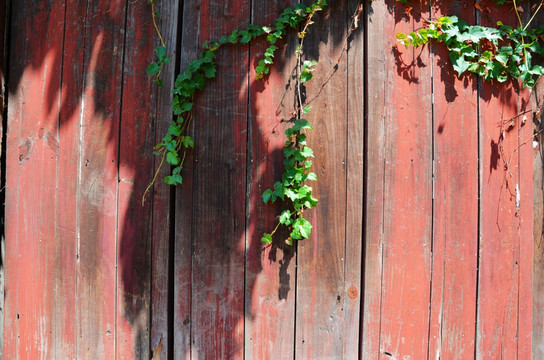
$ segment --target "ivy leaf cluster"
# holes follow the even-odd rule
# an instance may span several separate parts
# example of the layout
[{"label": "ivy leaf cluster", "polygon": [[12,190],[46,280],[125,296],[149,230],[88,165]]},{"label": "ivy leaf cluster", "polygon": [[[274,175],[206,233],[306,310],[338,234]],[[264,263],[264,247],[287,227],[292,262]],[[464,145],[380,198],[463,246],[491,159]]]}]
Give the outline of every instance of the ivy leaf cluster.
[{"label": "ivy leaf cluster", "polygon": [[[263,78],[270,70],[277,47],[276,42],[286,34],[289,27],[296,28],[303,21],[327,5],[326,0],[319,0],[310,5],[299,4],[293,8],[285,9],[272,26],[259,26],[250,24],[244,29],[235,29],[230,34],[222,36],[216,41],[205,41],[202,46],[202,50],[198,58],[190,62],[186,68],[176,78],[173,91],[172,110],[175,117],[163,139],[155,147],[155,154],[162,157],[161,166],[165,159],[171,167],[171,174],[164,179],[167,184],[174,185],[182,184],[183,180],[181,173],[187,150],[194,148],[194,140],[188,134],[189,126],[193,118],[194,104],[195,97],[199,91],[203,90],[207,79],[216,77],[217,67],[215,62],[217,49],[225,45],[246,44],[255,39],[266,35],[266,40],[269,44],[255,69],[257,79]],[[163,45],[156,48],[157,61],[150,64],[147,69],[147,74],[155,76],[155,81],[161,86],[163,85],[159,78],[163,65],[171,61],[166,54],[166,49]],[[156,14],[152,13],[155,20]],[[154,6],[154,0],[150,3]]]},{"label": "ivy leaf cluster", "polygon": [[160,74],[164,65],[171,62],[171,59],[167,56],[167,52],[166,47],[161,45],[156,47],[154,51],[157,57],[157,61],[150,63],[146,70],[147,74],[151,76],[155,75],[154,80],[161,89],[164,85],[160,79]]},{"label": "ivy leaf cluster", "polygon": [[533,63],[536,55],[544,55],[544,50],[541,44],[541,37],[544,33],[544,26],[528,30],[526,26],[514,27],[506,25],[499,21],[496,27],[472,26],[455,16],[445,16],[431,22],[427,26],[409,34],[397,33],[397,39],[408,48],[412,46],[417,47],[424,45],[432,39],[444,44],[448,48],[453,67],[459,77],[467,71],[484,78],[487,81],[496,80],[503,83],[510,78],[516,79],[521,78],[524,87],[533,87],[536,81],[544,72],[544,67]]},{"label": "ivy leaf cluster", "polygon": [[[311,223],[303,217],[304,210],[314,208],[319,201],[312,195],[313,188],[304,183],[307,181],[313,181],[317,180],[316,174],[310,171],[314,154],[311,148],[307,146],[306,135],[302,131],[308,129],[313,129],[309,121],[305,119],[296,119],[292,127],[286,130],[287,141],[285,142],[284,153],[284,162],[285,170],[282,176],[282,180],[275,183],[273,189],[268,189],[261,195],[265,204],[272,203],[279,199],[288,203],[290,208],[283,211],[279,216],[278,225],[281,224],[290,228],[291,232],[287,242],[290,246],[293,240],[307,239],[310,235],[312,227]],[[268,243],[272,243],[272,236],[277,228],[271,234],[264,233],[261,241]]]}]

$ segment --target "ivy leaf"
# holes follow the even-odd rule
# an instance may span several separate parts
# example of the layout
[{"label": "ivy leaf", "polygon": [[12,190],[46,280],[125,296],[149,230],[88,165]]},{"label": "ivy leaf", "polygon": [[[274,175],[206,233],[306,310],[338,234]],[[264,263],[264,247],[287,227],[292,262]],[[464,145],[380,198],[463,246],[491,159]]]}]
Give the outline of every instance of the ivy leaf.
[{"label": "ivy leaf", "polygon": [[159,46],[155,48],[155,50],[156,54],[159,59],[163,59],[166,55],[166,48],[163,46]]},{"label": "ivy leaf", "polygon": [[215,63],[207,63],[202,66],[202,69],[206,78],[214,78],[216,74],[216,68],[214,64]]},{"label": "ivy leaf", "polygon": [[308,120],[304,119],[298,119],[300,120],[296,120],[294,126],[291,128],[295,131],[300,131],[304,129],[313,129],[313,128]]},{"label": "ivy leaf", "polygon": [[187,148],[194,148],[194,140],[189,136],[183,136],[181,139],[181,141],[184,147]]},{"label": "ivy leaf", "polygon": [[165,178],[165,183],[169,184],[170,185],[177,185],[182,184],[182,179],[181,175],[177,174],[169,176],[167,176]]},{"label": "ivy leaf", "polygon": [[279,218],[279,222],[284,225],[288,225],[287,226],[291,224],[291,218],[290,220],[291,214],[292,213],[288,210],[284,210],[281,214]]},{"label": "ivy leaf", "polygon": [[460,54],[456,52],[450,52],[450,58],[452,61],[454,70],[458,73],[458,76],[460,76],[468,69],[471,64],[471,63],[465,60],[464,55],[465,54]]},{"label": "ivy leaf", "polygon": [[307,220],[302,217],[298,217],[300,218],[296,219],[293,225],[293,230],[290,234],[292,238],[297,240],[310,238],[309,237],[311,233],[312,225]]},{"label": "ivy leaf", "polygon": [[301,155],[305,158],[310,157],[314,157],[314,154],[312,149],[308,147],[304,147],[300,152]]},{"label": "ivy leaf", "polygon": [[263,202],[266,204],[270,201],[271,198],[273,193],[271,189],[267,189],[262,195]]},{"label": "ivy leaf", "polygon": [[180,166],[176,167],[175,167],[172,172],[173,175],[176,175],[180,173],[182,169],[182,167]]},{"label": "ivy leaf", "polygon": [[262,242],[267,244],[271,244],[272,242],[272,238],[270,234],[266,233],[264,233],[261,239]]},{"label": "ivy leaf", "polygon": [[148,75],[152,75],[156,74],[161,70],[161,66],[154,62],[153,62],[148,66],[146,71]]},{"label": "ivy leaf", "polygon": [[171,165],[178,165],[180,161],[178,156],[177,152],[173,151],[169,151],[167,154],[166,158],[168,163]]},{"label": "ivy leaf", "polygon": [[316,181],[317,179],[317,177],[315,173],[312,172],[307,175],[307,180]]},{"label": "ivy leaf", "polygon": [[304,105],[303,112],[305,114],[309,113],[310,109],[311,111],[311,107],[310,105],[306,105],[305,107]]},{"label": "ivy leaf", "polygon": [[300,74],[299,78],[302,83],[306,82],[313,78],[313,74],[310,72],[305,70]]}]

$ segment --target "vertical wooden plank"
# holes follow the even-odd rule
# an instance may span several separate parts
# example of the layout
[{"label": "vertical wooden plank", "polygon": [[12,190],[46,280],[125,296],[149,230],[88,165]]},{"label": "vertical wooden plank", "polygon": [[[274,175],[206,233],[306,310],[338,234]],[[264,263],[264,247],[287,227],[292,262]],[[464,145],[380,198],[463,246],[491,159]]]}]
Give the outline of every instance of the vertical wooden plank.
[{"label": "vertical wooden plank", "polygon": [[55,205],[58,151],[58,120],[60,97],[61,52],[63,39],[64,3],[39,3],[20,1],[13,3],[13,27],[11,43],[10,72],[10,89],[11,99],[8,111],[8,122],[6,164],[9,171],[6,180],[6,257],[4,358],[9,359],[27,358],[34,359],[55,357],[55,327],[58,323],[54,315],[55,276],[59,274],[55,268],[56,213],[51,209]]},{"label": "vertical wooden plank", "polygon": [[59,158],[57,204],[55,204],[58,222],[57,256],[55,260],[60,263],[61,269],[58,279],[57,291],[55,305],[55,316],[63,322],[56,329],[55,335],[60,341],[60,348],[57,352],[57,358],[76,358],[77,339],[76,326],[77,301],[76,286],[77,277],[76,272],[78,235],[79,235],[78,216],[79,212],[78,201],[80,146],[81,136],[79,118],[81,111],[81,97],[84,85],[84,51],[85,31],[81,31],[81,24],[85,23],[87,5],[77,1],[67,2],[65,21],[62,78],[62,106],[59,118]]},{"label": "vertical wooden plank", "polygon": [[413,4],[412,17],[405,15],[405,6],[392,1],[384,4],[372,4],[368,33],[369,53],[368,83],[373,85],[368,90],[368,148],[369,152],[367,174],[367,236],[365,278],[365,308],[363,358],[374,359],[384,355],[396,358],[410,357],[416,359],[426,359],[428,348],[430,283],[430,241],[432,234],[432,166],[431,65],[428,48],[403,50],[394,47],[395,35],[398,31],[407,32],[420,27],[429,14],[425,5]]},{"label": "vertical wooden plank", "polygon": [[345,320],[344,305],[346,293],[345,285],[346,227],[347,140],[347,70],[346,61],[339,63],[335,74],[325,83],[340,54],[347,28],[347,2],[332,2],[324,12],[316,16],[315,24],[310,28],[309,34],[305,41],[304,58],[319,61],[313,76],[306,89],[309,100],[319,93],[319,97],[312,103],[313,108],[307,116],[315,130],[309,132],[308,143],[317,155],[313,163],[313,171],[317,173],[318,180],[315,184],[311,184],[319,201],[317,208],[305,214],[313,225],[312,233],[310,239],[298,242],[297,267],[296,335],[295,358],[342,359],[344,350],[343,341]]},{"label": "vertical wooden plank", "polygon": [[[244,324],[244,268],[245,246],[245,211],[248,75],[248,48],[243,46],[221,48],[217,55],[217,78],[207,83],[206,88],[197,101],[194,118],[195,149],[194,153],[193,216],[193,229],[192,234],[193,250],[191,322],[192,354],[193,359],[243,358]],[[236,28],[244,27],[250,19],[250,0],[232,0],[223,2],[205,1],[199,4],[198,11],[186,15],[199,18],[200,27],[196,39],[200,43],[208,39],[216,39]],[[187,6],[191,7],[192,3],[188,1]]]},{"label": "vertical wooden plank", "polygon": [[[533,186],[533,194],[534,198],[533,211],[533,230],[534,246],[533,269],[533,330],[532,359],[544,358],[544,155],[542,147],[544,137],[541,133],[532,141],[536,141],[538,145],[534,147],[533,162],[534,181]],[[539,82],[533,94],[532,109],[534,111],[544,103],[543,91],[544,89],[544,83]],[[534,114],[533,124],[535,133],[542,130],[542,118]]]},{"label": "vertical wooden plank", "polygon": [[[126,337],[123,320],[118,323],[120,327],[116,329],[117,321],[116,317],[117,271],[121,272],[126,264],[117,261],[117,229],[119,134],[121,96],[123,52],[125,25],[125,2],[111,1],[94,1],[88,2],[84,29],[85,33],[85,79],[79,123],[81,140],[79,167],[79,209],[78,219],[80,236],[78,245],[77,284],[78,307],[77,312],[78,358],[122,358],[123,351],[128,351],[126,357],[131,358],[131,350],[126,350],[130,339]],[[130,316],[130,312],[126,313],[121,306],[119,316]],[[116,354],[116,346],[122,351]],[[119,283],[119,287],[128,285]],[[115,338],[119,331],[119,339]]]},{"label": "vertical wooden plank", "polygon": [[[526,99],[522,100],[527,94],[526,90],[519,93],[514,85],[500,85],[483,82],[480,97],[480,147],[482,163],[481,174],[480,218],[481,225],[477,330],[477,359],[499,359],[530,358],[530,346],[527,350],[527,338],[530,343],[531,328],[525,318],[532,311],[526,307],[526,299],[520,298],[527,295],[526,287],[532,285],[526,282],[532,277],[526,273],[531,267],[526,259],[529,243],[524,226],[530,227],[530,219],[525,219],[526,213],[531,211],[531,204],[524,202],[530,199],[526,183],[521,181],[520,174],[527,176],[526,165],[522,165],[516,148],[520,145],[519,133],[516,128],[508,132],[500,123],[512,118],[518,124],[522,119],[517,114],[525,109]],[[491,1],[482,3],[491,9],[491,14],[482,17],[482,25],[493,25],[493,19],[500,18],[504,23],[517,24],[514,12],[509,12],[509,7],[497,7]],[[526,208],[522,209],[521,195]],[[505,163],[511,161],[506,170]],[[518,196],[520,203],[516,204]],[[522,308],[526,314],[521,313]]]},{"label": "vertical wooden plank", "polygon": [[[142,205],[142,197],[154,174],[153,159],[154,135],[153,122],[157,109],[156,86],[146,72],[147,65],[155,60],[154,47],[154,26],[152,21],[151,6],[146,2],[129,2],[127,9],[127,19],[124,49],[121,120],[119,154],[118,242],[117,247],[117,345],[116,353],[118,358],[150,358],[151,296],[151,250],[153,242],[152,205],[162,205],[150,199]],[[160,259],[166,279],[168,278],[168,255],[165,259]],[[167,237],[160,239],[168,244],[168,227],[161,233]],[[164,291],[168,291],[167,281],[160,284]],[[167,198],[162,206],[167,212],[169,203]],[[166,333],[163,345],[167,345]]]},{"label": "vertical wooden plank", "polygon": [[[153,239],[152,258],[151,333],[151,348],[156,349],[161,342],[161,358],[172,358],[173,339],[169,333],[169,319],[174,318],[174,314],[170,313],[170,291],[174,291],[170,282],[171,254],[174,250],[170,242],[172,221],[171,216],[170,201],[172,189],[164,183],[164,177],[168,175],[168,166],[163,166],[153,188]],[[158,143],[166,133],[172,119],[172,91],[175,78],[175,67],[178,57],[177,49],[178,39],[182,34],[178,34],[179,6],[178,2],[166,2],[160,1],[155,7],[156,11],[160,14],[157,19],[157,24],[165,42],[168,54],[171,59],[171,63],[164,66],[161,75],[164,87],[156,89],[156,98],[157,107],[153,115],[155,136],[154,144]],[[158,168],[161,159],[155,157],[154,170]],[[155,44],[158,45],[158,37],[155,33],[153,36]],[[178,325],[174,320],[174,327],[182,325],[183,319]],[[151,11],[148,7],[147,16],[151,16]]]},{"label": "vertical wooden plank", "polygon": [[[362,283],[363,226],[364,158],[364,121],[365,83],[364,79],[365,69],[364,13],[357,13],[359,6],[366,6],[363,1],[355,0],[349,0],[346,16],[359,15],[359,28],[355,30],[349,42],[349,47],[346,58],[347,66],[347,145],[346,163],[347,175],[346,202],[346,232],[344,278],[344,322],[343,329],[344,359],[359,359],[359,343],[361,338],[360,334]],[[346,22],[350,27],[352,19],[347,16]]]},{"label": "vertical wooden plank", "polygon": [[[0,162],[1,166],[0,175],[0,185],[3,189],[5,185],[5,146],[4,136],[6,128],[6,112],[7,98],[6,79],[7,69],[6,69],[8,50],[7,45],[7,39],[9,20],[10,19],[7,1],[1,1],[0,4],[0,94],[1,98],[0,105],[1,112],[0,119]],[[0,304],[4,304],[4,287],[5,281],[4,250],[2,250],[0,256]],[[3,351],[4,311],[4,305],[0,306],[0,358],[3,358]],[[5,249],[5,225],[3,221],[0,227],[2,234],[0,237],[0,249]],[[5,194],[2,190],[0,194],[0,203],[5,203]],[[5,208],[1,207],[0,213],[2,218],[5,218]]]},{"label": "vertical wooden plank", "polygon": [[[261,195],[264,190],[273,186],[274,182],[280,179],[284,169],[283,160],[284,132],[287,124],[281,121],[291,119],[291,112],[294,108],[294,94],[292,86],[285,88],[291,79],[296,62],[294,55],[298,39],[293,31],[279,47],[274,64],[268,76],[262,80],[256,80],[254,68],[264,53],[267,43],[262,40],[258,40],[251,44],[249,65],[251,68],[249,109],[248,180],[247,186],[248,190],[246,252],[247,252],[245,298],[245,355],[247,359],[274,359],[294,357],[295,263],[295,248],[286,245],[284,241],[287,235],[279,229],[272,246],[264,247],[260,239],[263,233],[272,231],[276,225],[276,220],[281,210],[281,205],[272,206],[263,204]],[[254,0],[252,7],[252,24],[271,24],[285,8],[294,6],[297,2],[288,0],[278,1]]]},{"label": "vertical wooden plank", "polygon": [[[433,217],[431,321],[429,339],[429,359],[465,359],[474,357],[475,345],[476,294],[477,284],[478,226],[478,116],[477,79],[471,75],[466,75],[460,80],[453,71],[447,50],[442,44],[434,46],[433,66],[434,126],[434,208]],[[473,25],[475,24],[474,7],[464,7],[462,3],[434,1],[432,17],[456,15]]]},{"label": "vertical wooden plank", "polygon": [[[192,270],[193,240],[193,193],[194,189],[192,153],[188,153],[182,173],[183,179],[183,184],[175,189],[176,196],[174,229],[175,233],[174,252],[174,359],[191,360],[192,328],[192,295]],[[197,58],[201,43],[207,39],[200,40],[199,35],[201,24],[201,18],[200,14],[201,2],[197,1],[185,1],[183,5],[182,23],[180,28],[180,66],[181,72],[193,60]],[[194,136],[194,131],[190,134]]]},{"label": "vertical wooden plank", "polygon": [[364,280],[361,333],[361,359],[379,359],[380,353],[381,301],[381,289],[383,281],[383,264],[384,218],[385,206],[384,202],[385,162],[385,129],[386,124],[385,109],[386,104],[391,95],[392,87],[388,86],[388,74],[394,71],[394,66],[385,47],[388,35],[392,31],[383,32],[390,20],[386,17],[387,11],[386,4],[378,1],[367,5],[365,13],[366,31],[366,42],[367,76],[365,84],[367,88],[366,92],[365,153],[365,177],[364,272]]}]

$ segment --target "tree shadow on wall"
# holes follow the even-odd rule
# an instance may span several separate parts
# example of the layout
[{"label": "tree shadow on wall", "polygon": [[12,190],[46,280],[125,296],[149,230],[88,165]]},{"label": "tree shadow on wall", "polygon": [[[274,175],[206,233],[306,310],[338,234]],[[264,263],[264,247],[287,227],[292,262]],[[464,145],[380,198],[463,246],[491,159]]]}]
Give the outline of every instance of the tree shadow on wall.
[{"label": "tree shadow on wall", "polygon": [[[111,358],[114,354],[146,358],[162,339],[165,348],[172,351],[171,331],[176,287],[179,274],[173,274],[172,257],[170,253],[159,279],[151,277],[152,261],[160,261],[153,249],[160,247],[189,254],[189,311],[196,311],[200,301],[211,306],[216,299],[225,312],[222,320],[215,312],[190,313],[191,334],[201,330],[204,339],[214,338],[206,324],[192,321],[212,319],[227,330],[254,319],[256,283],[263,270],[263,261],[279,264],[265,277],[277,282],[274,296],[280,301],[293,302],[295,248],[283,244],[286,233],[278,231],[276,242],[264,251],[260,241],[262,232],[271,230],[282,206],[264,206],[259,195],[282,176],[283,131],[292,103],[281,113],[270,115],[270,104],[253,105],[247,110],[247,97],[238,94],[247,90],[250,98],[258,95],[271,80],[250,83],[246,90],[227,88],[234,75],[225,55],[219,59],[223,71],[208,85],[197,106],[194,132],[197,149],[187,159],[185,176],[189,190],[178,189],[178,205],[174,211],[171,190],[159,179],[143,207],[140,202],[145,189],[152,179],[159,160],[152,155],[154,144],[163,136],[164,122],[171,117],[170,111],[157,105],[157,99],[166,97],[164,90],[158,90],[144,71],[151,61],[156,40],[147,1],[127,1],[43,2],[19,1],[13,3],[9,85],[10,112],[22,128],[13,141],[23,143],[29,138],[57,144],[51,147],[56,166],[43,176],[58,185],[54,190],[56,221],[45,225],[50,255],[56,260],[51,266],[54,277],[48,285],[52,298],[47,311],[61,315],[44,325],[56,333],[52,345],[68,357]],[[216,103],[229,110],[246,109],[236,123],[224,125],[230,120],[205,106],[215,95],[224,99]],[[238,10],[230,2],[209,7],[209,15],[230,22]],[[343,34],[332,33],[324,27],[323,41],[342,45]],[[167,333],[155,332],[149,327],[158,318],[167,318]],[[36,212],[51,211],[51,205],[32,199],[25,199]],[[31,172],[38,169],[40,160],[30,144],[28,165]],[[184,2],[186,14],[202,14],[199,1]],[[275,8],[266,13],[280,12],[288,3],[271,4],[263,0],[257,6]],[[27,88],[42,86],[41,99],[27,98]],[[328,19],[334,11],[345,8],[342,1],[336,1],[321,17]],[[7,150],[7,157],[20,157],[19,144],[10,143]],[[287,62],[277,61],[272,72],[290,71]],[[192,191],[189,211],[182,211],[184,195]],[[33,115],[45,119],[45,131],[33,123]],[[160,313],[150,309],[159,298],[165,305]],[[239,350],[244,344],[230,344],[215,339],[224,346]],[[180,221],[177,212],[190,214],[190,221]],[[228,292],[217,294],[209,281]],[[274,119],[260,120],[263,111]],[[269,127],[274,120],[280,125],[275,131]],[[229,292],[229,288],[242,290],[242,294]],[[318,58],[319,54],[309,48],[309,54]],[[225,98],[234,102],[225,105]],[[237,309],[227,309],[233,303]]]}]

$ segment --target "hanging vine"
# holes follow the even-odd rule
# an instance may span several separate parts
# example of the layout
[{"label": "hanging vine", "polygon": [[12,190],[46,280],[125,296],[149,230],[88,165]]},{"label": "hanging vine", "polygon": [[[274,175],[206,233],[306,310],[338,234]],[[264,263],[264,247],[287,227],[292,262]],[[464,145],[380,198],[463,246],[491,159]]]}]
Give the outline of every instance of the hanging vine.
[{"label": "hanging vine", "polygon": [[[308,239],[313,225],[304,218],[304,211],[315,207],[318,201],[312,194],[312,188],[306,182],[318,180],[316,174],[311,171],[313,152],[307,144],[305,131],[313,129],[308,120],[304,118],[311,108],[302,98],[301,85],[313,78],[316,62],[303,60],[303,44],[314,15],[328,5],[326,0],[316,0],[309,6],[302,4],[284,10],[271,26],[261,26],[250,24],[244,29],[237,29],[215,41],[204,41],[199,57],[191,62],[176,78],[173,91],[172,110],[175,117],[162,140],[156,145],[154,153],[162,159],[151,183],[144,193],[142,202],[155,182],[160,169],[165,161],[171,166],[171,173],[163,180],[169,185],[183,184],[182,171],[187,152],[194,147],[194,140],[188,133],[189,127],[194,118],[194,104],[197,93],[204,89],[206,80],[215,78],[217,69],[215,59],[217,50],[226,45],[246,44],[261,37],[267,41],[268,46],[255,68],[257,79],[261,79],[269,73],[277,48],[276,43],[286,35],[289,28],[296,29],[303,24],[298,34],[300,41],[296,51],[298,75],[296,79],[296,107],[292,124],[285,132],[287,138],[284,148],[284,173],[271,189],[267,189],[262,195],[263,203],[273,203],[281,199],[288,207],[279,215],[277,226],[269,233],[264,233],[261,240],[269,244],[280,225],[288,226],[290,234],[286,242],[292,246],[294,240]],[[481,77],[486,81],[504,82],[510,79],[520,79],[524,87],[533,87],[544,72],[544,67],[534,63],[535,57],[544,55],[542,44],[544,26],[530,28],[531,23],[544,4],[544,0],[531,9],[532,15],[527,24],[523,24],[518,3],[513,0],[512,5],[520,25],[515,28],[499,21],[495,27],[471,25],[456,16],[444,16],[434,20],[428,20],[422,28],[407,34],[399,32],[396,37],[406,48],[423,46],[432,41],[442,44],[448,49],[452,65],[459,77],[468,72]],[[165,44],[156,23],[155,0],[150,0],[154,26],[161,43],[155,50],[157,60],[148,66],[147,72],[161,88],[160,76],[163,66],[170,62]],[[365,0],[361,1],[353,17],[353,23],[347,35],[357,28]],[[505,0],[493,0],[496,5],[505,5]],[[409,0],[395,0],[408,5]],[[476,9],[482,11],[482,7],[475,2]],[[347,39],[341,53],[346,50]]]}]

